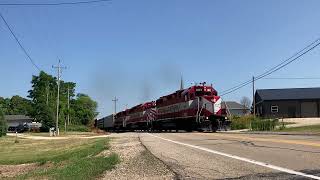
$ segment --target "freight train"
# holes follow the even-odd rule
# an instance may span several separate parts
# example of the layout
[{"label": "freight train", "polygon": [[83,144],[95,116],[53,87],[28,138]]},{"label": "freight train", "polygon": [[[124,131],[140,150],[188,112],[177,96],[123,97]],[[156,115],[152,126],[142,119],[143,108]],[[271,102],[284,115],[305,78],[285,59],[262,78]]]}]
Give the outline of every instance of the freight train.
[{"label": "freight train", "polygon": [[161,97],[155,101],[147,102],[133,107],[117,113],[97,120],[96,124],[98,128],[110,131],[131,131],[135,130],[156,131],[168,130],[203,131],[210,131],[214,132],[220,129],[228,129],[230,122],[225,115],[225,109],[221,108],[222,101],[216,90],[212,86],[206,86],[204,82],[200,85],[195,85],[185,89],[178,90],[171,94]]}]

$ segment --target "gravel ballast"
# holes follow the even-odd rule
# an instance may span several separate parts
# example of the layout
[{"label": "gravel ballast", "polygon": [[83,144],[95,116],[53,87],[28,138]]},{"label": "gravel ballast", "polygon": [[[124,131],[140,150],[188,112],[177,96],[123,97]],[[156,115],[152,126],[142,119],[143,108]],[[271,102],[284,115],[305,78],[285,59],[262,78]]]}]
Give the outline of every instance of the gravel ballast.
[{"label": "gravel ballast", "polygon": [[[110,152],[117,153],[120,157],[120,163],[116,167],[116,168],[110,171],[106,171],[104,175],[100,178],[102,179],[168,179],[166,180],[176,179],[174,174],[162,161],[158,159],[149,152],[141,143],[139,139],[139,133],[123,133],[121,134],[113,134],[109,136],[112,137]],[[103,153],[108,154],[108,151]]]}]

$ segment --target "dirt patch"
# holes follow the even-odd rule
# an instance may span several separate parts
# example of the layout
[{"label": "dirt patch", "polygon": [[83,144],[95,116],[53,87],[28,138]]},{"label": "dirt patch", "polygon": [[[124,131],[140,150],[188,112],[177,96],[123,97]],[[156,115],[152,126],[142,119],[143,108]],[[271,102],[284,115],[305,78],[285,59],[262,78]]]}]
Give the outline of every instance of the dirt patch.
[{"label": "dirt patch", "polygon": [[[167,167],[164,163],[155,157],[147,150],[145,148],[141,143],[137,134],[124,133],[126,134],[116,134],[115,136],[116,138],[111,141],[111,147],[110,151],[116,153],[120,156],[121,162],[116,168],[111,171],[106,171],[101,179],[135,179],[133,180],[142,179],[175,179],[174,173],[169,169]],[[110,152],[104,152],[107,154]]]},{"label": "dirt patch", "polygon": [[36,169],[39,166],[35,163],[31,163],[33,164],[29,164],[11,165],[0,165],[0,179],[3,178],[11,178],[28,172]]},{"label": "dirt patch", "polygon": [[106,150],[105,150],[96,155],[96,157],[107,157],[111,155],[112,153],[112,151],[108,149]]},{"label": "dirt patch", "polygon": [[[18,134],[18,138],[28,139],[37,140],[58,140],[75,139],[91,139],[100,138],[104,138],[110,136],[106,133],[104,134],[69,134],[66,136],[60,136],[54,137],[46,136],[42,134],[37,135],[23,134]],[[6,134],[11,137],[15,137],[16,135],[16,134],[10,133]]]},{"label": "dirt patch", "polygon": [[[287,118],[282,120],[285,122],[293,123],[295,124],[291,124],[285,126],[287,127],[299,127],[304,126],[319,125],[320,123],[320,118]],[[280,121],[281,123],[281,118]]]}]

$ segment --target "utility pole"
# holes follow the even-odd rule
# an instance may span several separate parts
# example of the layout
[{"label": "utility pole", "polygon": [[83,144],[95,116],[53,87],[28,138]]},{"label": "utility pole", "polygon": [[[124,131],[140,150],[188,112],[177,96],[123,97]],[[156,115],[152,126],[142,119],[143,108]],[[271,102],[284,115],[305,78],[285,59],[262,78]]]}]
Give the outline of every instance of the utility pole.
[{"label": "utility pole", "polygon": [[60,81],[62,70],[62,69],[66,69],[66,67],[62,67],[61,65],[61,61],[60,58],[57,66],[52,66],[52,68],[57,69],[57,83],[58,87],[57,92],[57,102],[56,117],[56,128],[57,136],[59,136],[59,125],[58,127],[59,121],[59,101],[60,101],[59,97],[60,85]]},{"label": "utility pole", "polygon": [[114,114],[118,113],[117,112],[116,108],[118,99],[116,97],[112,100],[114,103]]},{"label": "utility pole", "polygon": [[69,126],[70,123],[70,93],[69,84],[68,87],[68,115],[67,119],[68,117],[67,122]]},{"label": "utility pole", "polygon": [[255,104],[256,106],[255,99],[255,78],[253,75],[252,80],[252,86],[253,100],[253,113],[254,119],[256,116],[256,109]]}]

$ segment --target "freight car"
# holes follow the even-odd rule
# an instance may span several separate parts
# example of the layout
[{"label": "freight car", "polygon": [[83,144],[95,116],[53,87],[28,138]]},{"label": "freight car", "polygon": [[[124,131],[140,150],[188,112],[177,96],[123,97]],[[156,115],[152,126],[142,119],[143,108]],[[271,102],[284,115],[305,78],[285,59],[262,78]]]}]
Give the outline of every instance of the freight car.
[{"label": "freight car", "polygon": [[114,115],[110,115],[108,116],[107,116],[98,120],[97,121],[96,126],[100,128],[101,129],[103,129],[109,131],[114,129]]},{"label": "freight car", "polygon": [[223,114],[225,110],[221,108],[221,99],[216,90],[211,86],[206,86],[204,82],[203,84],[190,87],[186,89],[179,90],[171,94],[161,97],[155,101],[144,103],[118,113],[113,117],[113,128],[101,126],[108,118],[103,118],[98,120],[97,124],[99,128],[109,130],[123,131],[128,130],[182,130],[191,131],[195,130],[202,131],[215,131],[222,128],[226,129],[230,123]]}]

